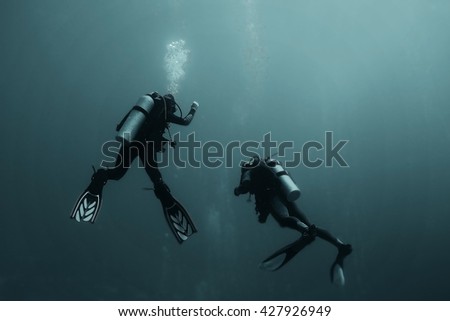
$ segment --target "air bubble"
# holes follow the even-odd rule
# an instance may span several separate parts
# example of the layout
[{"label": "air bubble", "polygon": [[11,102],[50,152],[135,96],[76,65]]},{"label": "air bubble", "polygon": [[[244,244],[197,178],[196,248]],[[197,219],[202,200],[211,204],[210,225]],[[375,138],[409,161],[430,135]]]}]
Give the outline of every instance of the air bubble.
[{"label": "air bubble", "polygon": [[167,75],[168,84],[167,91],[173,94],[177,94],[179,89],[180,82],[185,74],[184,69],[189,57],[190,50],[186,49],[184,40],[178,40],[170,43],[166,46],[167,50],[164,60],[165,62],[165,68]]}]

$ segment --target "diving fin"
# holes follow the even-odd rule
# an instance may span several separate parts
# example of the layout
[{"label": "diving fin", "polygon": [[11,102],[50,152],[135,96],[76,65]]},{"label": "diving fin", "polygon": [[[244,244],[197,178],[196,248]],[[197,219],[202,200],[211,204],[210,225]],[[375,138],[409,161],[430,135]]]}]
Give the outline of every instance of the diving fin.
[{"label": "diving fin", "polygon": [[161,183],[155,188],[155,192],[156,196],[160,199],[165,217],[175,237],[180,244],[187,240],[191,235],[197,232],[197,230],[187,211],[170,193],[170,191],[165,183]]},{"label": "diving fin", "polygon": [[339,286],[344,286],[345,284],[345,278],[343,268],[344,267],[336,263],[335,262],[332,266],[331,271],[330,269],[331,282]]},{"label": "diving fin", "polygon": [[345,285],[345,281],[344,270],[343,271],[344,264],[343,262],[344,258],[352,252],[352,246],[349,244],[344,244],[340,246],[338,254],[335,260],[330,269],[330,276],[331,282],[339,286],[343,286]]},{"label": "diving fin", "polygon": [[293,257],[314,240],[314,237],[306,234],[294,242],[289,244],[277,251],[262,262],[259,266],[262,270],[275,271],[279,269],[289,262]]},{"label": "diving fin", "polygon": [[74,219],[78,222],[87,222],[94,223],[97,217],[101,207],[102,199],[102,194],[103,188],[106,183],[106,170],[101,169],[96,172],[94,168],[94,174],[91,182],[87,189],[81,194],[76,203],[72,211],[70,218]]},{"label": "diving fin", "polygon": [[94,223],[100,209],[101,205],[101,195],[92,194],[89,190],[86,190],[79,198],[71,214],[71,218],[76,220],[78,222],[89,222]]},{"label": "diving fin", "polygon": [[197,230],[188,213],[184,207],[174,198],[172,205],[168,206],[163,206],[164,214],[171,229],[177,240],[180,244],[185,241],[193,234],[197,232]]}]

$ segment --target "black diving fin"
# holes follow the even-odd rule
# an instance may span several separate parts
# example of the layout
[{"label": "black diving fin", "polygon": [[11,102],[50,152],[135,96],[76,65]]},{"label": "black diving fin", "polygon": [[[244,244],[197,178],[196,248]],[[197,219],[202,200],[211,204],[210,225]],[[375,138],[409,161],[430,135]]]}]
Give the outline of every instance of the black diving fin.
[{"label": "black diving fin", "polygon": [[106,183],[106,171],[101,169],[96,172],[94,168],[94,174],[92,178],[91,182],[87,189],[81,194],[76,203],[72,211],[70,218],[74,219],[78,222],[87,222],[94,223],[97,217],[101,207],[102,201],[102,194],[103,188]]},{"label": "black diving fin", "polygon": [[338,254],[335,260],[330,269],[330,276],[331,282],[339,286],[344,286],[345,284],[344,267],[344,259],[347,255],[351,254],[353,250],[351,245],[349,244],[344,244],[340,246]]},{"label": "black diving fin", "polygon": [[164,183],[160,183],[155,189],[155,194],[161,202],[164,214],[165,217],[175,237],[180,244],[187,240],[190,236],[197,232],[197,230],[186,209],[172,196],[168,187]]},{"label": "black diving fin", "polygon": [[314,237],[305,234],[305,235],[301,237],[297,240],[285,246],[274,253],[262,262],[259,266],[261,269],[269,271],[275,271],[279,269],[289,262],[292,258],[296,256],[299,252],[314,240]]},{"label": "black diving fin", "polygon": [[163,211],[169,225],[177,240],[180,244],[185,241],[193,234],[197,232],[197,230],[188,213],[184,207],[174,198],[172,205],[168,206],[163,206]]}]

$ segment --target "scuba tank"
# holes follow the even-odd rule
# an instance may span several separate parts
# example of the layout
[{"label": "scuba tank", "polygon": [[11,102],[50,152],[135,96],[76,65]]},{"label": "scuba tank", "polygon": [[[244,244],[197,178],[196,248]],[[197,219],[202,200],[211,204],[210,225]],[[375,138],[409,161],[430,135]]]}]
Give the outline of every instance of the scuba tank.
[{"label": "scuba tank", "polygon": [[121,122],[116,128],[118,132],[115,139],[124,144],[128,144],[135,140],[138,133],[142,126],[145,122],[155,105],[153,98],[149,95],[142,95],[138,100],[136,104],[128,113]]},{"label": "scuba tank", "polygon": [[301,193],[298,187],[294,182],[288,173],[281,165],[279,161],[272,159],[268,159],[265,163],[274,175],[276,180],[277,180],[281,191],[281,194],[284,195],[289,202],[292,202],[296,200],[300,197]]}]

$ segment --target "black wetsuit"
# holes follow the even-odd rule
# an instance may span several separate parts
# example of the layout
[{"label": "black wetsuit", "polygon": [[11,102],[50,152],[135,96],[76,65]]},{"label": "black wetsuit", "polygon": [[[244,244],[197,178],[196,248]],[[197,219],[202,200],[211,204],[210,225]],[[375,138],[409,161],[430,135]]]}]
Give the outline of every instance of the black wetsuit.
[{"label": "black wetsuit", "polygon": [[[175,106],[169,104],[166,100],[166,106],[162,96],[153,96],[156,106],[147,117],[145,122],[134,141],[121,147],[114,167],[106,169],[99,169],[94,175],[93,180],[97,179],[105,183],[109,180],[120,180],[125,174],[136,157],[139,156],[145,167],[146,172],[155,186],[155,190],[159,186],[163,184],[162,177],[157,165],[157,153],[164,150],[166,144],[171,142],[163,136],[165,131],[170,123],[186,126],[190,124],[197,109],[192,107],[189,112],[184,118],[179,117],[174,114],[175,110]],[[118,130],[123,123],[125,119],[117,127]]]},{"label": "black wetsuit", "polygon": [[268,159],[263,161],[258,158],[254,158],[251,162],[244,164],[241,169],[241,174],[240,185],[234,189],[234,194],[237,196],[248,193],[254,194],[256,201],[256,210],[259,215],[259,222],[264,223],[270,213],[282,227],[287,227],[299,231],[302,235],[296,242],[284,247],[262,262],[262,267],[273,271],[278,269],[289,261],[300,251],[317,237],[323,239],[337,247],[338,253],[330,269],[330,278],[333,283],[336,275],[341,276],[342,283],[346,283],[343,277],[343,259],[352,252],[352,248],[350,244],[345,244],[326,230],[318,227],[310,223],[306,216],[297,205],[294,201],[288,201],[285,195],[281,194],[280,181],[270,167],[277,161]]},{"label": "black wetsuit", "polygon": [[[133,110],[141,111],[145,116],[144,122],[134,129],[136,133],[132,141],[124,140],[116,159],[114,168],[101,168],[94,172],[89,185],[78,199],[70,217],[79,222],[87,222],[94,223],[98,215],[102,202],[102,196],[103,188],[109,179],[118,180],[124,176],[131,164],[138,155],[143,162],[147,173],[154,185],[154,193],[161,203],[164,215],[175,237],[179,243],[186,241],[190,236],[197,232],[196,228],[188,213],[181,203],[172,196],[168,187],[163,181],[157,165],[157,153],[164,150],[166,144],[170,142],[163,134],[170,123],[189,126],[199,105],[195,102],[191,105],[191,109],[187,116],[183,118],[174,115],[177,106],[174,97],[169,94],[164,96],[154,93],[150,95],[154,103],[148,111],[139,105],[133,107],[116,128],[119,132]],[[136,121],[136,118],[129,121]]]},{"label": "black wetsuit", "polygon": [[270,213],[280,226],[294,229],[313,238],[317,236],[333,244],[339,249],[343,244],[340,240],[333,236],[327,231],[312,224],[304,213],[295,202],[288,201],[285,196],[280,193],[279,182],[266,164],[266,161],[258,160],[252,164],[244,165],[242,168],[240,184],[235,190],[235,195],[250,193],[255,195],[256,209],[258,214],[258,218],[261,223],[265,222]]}]

